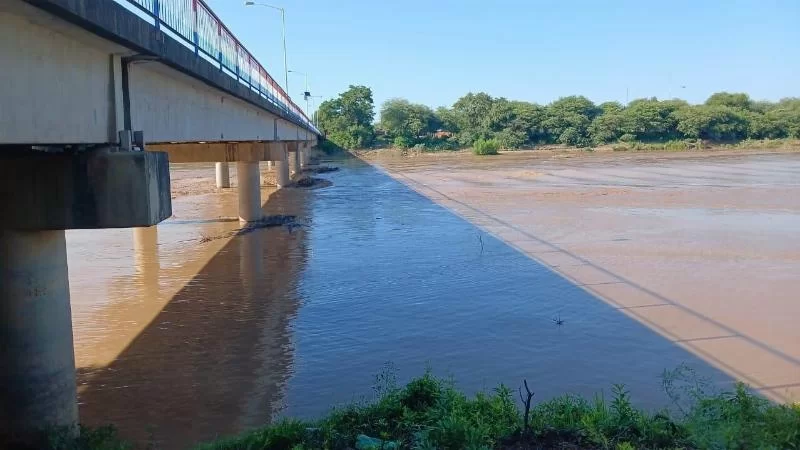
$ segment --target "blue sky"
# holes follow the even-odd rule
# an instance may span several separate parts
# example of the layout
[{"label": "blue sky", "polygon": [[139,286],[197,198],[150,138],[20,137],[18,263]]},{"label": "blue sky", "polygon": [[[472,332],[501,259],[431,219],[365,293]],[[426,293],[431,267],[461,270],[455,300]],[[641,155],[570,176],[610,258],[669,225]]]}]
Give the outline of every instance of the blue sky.
[{"label": "blue sky", "polygon": [[[268,0],[286,9],[289,69],[309,72],[312,94],[331,98],[355,83],[372,87],[377,108],[387,98],[401,97],[433,107],[448,106],[469,91],[545,104],[564,95],[582,94],[597,102],[643,97],[679,97],[699,103],[716,90],[746,92],[756,99],[776,100],[788,96],[800,96],[800,0],[672,0],[668,1],[628,0],[561,1],[513,0],[479,1],[468,0]],[[279,82],[283,82],[283,66],[279,12],[270,9],[246,7],[239,0],[206,0],[212,8]],[[298,100],[304,84],[304,77],[290,74],[290,93]]]}]

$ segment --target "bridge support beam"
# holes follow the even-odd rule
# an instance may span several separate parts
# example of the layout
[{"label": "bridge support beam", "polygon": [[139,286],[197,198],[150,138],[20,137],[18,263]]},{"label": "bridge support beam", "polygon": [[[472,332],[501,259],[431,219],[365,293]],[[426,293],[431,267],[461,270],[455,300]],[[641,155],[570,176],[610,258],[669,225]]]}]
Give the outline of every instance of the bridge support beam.
[{"label": "bridge support beam", "polygon": [[241,221],[250,222],[260,220],[263,216],[261,204],[260,187],[260,179],[259,162],[241,161],[237,163],[238,191],[239,217]]},{"label": "bridge support beam", "polygon": [[229,164],[226,162],[215,162],[216,182],[216,188],[230,188]]},{"label": "bridge support beam", "polygon": [[15,149],[0,157],[0,274],[0,447],[5,448],[9,441],[32,448],[42,448],[43,432],[52,431],[52,427],[65,427],[75,433],[78,417],[65,234],[66,229],[122,228],[153,225],[172,215],[167,154],[101,150],[71,152],[52,148],[48,152],[29,149]]},{"label": "bridge support beam", "polygon": [[12,439],[28,443],[36,443],[42,430],[55,427],[67,427],[73,433],[77,432],[78,411],[76,397],[75,370],[65,234],[64,230],[32,231],[0,230],[0,343],[0,443]]}]

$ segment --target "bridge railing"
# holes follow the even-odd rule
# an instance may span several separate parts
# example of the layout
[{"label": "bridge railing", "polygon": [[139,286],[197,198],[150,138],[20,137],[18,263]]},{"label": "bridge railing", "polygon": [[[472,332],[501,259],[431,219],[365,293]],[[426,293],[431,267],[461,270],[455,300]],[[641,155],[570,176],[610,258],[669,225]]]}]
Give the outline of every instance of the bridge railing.
[{"label": "bridge railing", "polygon": [[295,120],[317,133],[319,132],[312,122],[281,87],[223,23],[203,0],[116,0],[117,2],[130,5],[153,20],[154,26],[168,33],[194,51],[197,57],[202,57],[218,65],[220,70],[256,92]]}]

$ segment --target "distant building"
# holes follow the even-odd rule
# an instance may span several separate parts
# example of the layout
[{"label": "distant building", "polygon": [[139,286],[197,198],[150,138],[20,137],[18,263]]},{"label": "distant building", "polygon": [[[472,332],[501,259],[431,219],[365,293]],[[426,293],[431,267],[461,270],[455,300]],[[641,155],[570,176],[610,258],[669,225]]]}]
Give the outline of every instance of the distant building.
[{"label": "distant building", "polygon": [[449,131],[441,130],[443,129],[438,129],[434,134],[434,138],[440,139],[444,139],[449,138],[453,136],[453,133]]}]

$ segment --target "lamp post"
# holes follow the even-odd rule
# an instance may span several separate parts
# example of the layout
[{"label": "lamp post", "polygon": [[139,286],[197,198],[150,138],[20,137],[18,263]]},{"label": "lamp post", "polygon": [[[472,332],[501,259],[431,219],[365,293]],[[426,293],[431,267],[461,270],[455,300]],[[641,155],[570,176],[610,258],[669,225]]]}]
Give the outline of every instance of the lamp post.
[{"label": "lamp post", "polygon": [[282,26],[283,50],[284,63],[285,79],[285,88],[288,96],[289,95],[288,76],[287,52],[286,43],[286,33],[285,16],[285,12],[284,8],[264,3],[252,1],[247,0],[249,1],[245,1],[245,6],[260,6],[269,8],[277,10],[281,12]]},{"label": "lamp post", "polygon": [[308,116],[309,112],[309,99],[311,96],[309,88],[308,79],[308,74],[304,72],[300,72],[295,70],[288,70],[289,73],[293,73],[305,76],[305,85],[304,98],[306,102],[306,116]]}]

